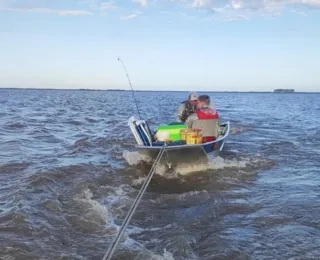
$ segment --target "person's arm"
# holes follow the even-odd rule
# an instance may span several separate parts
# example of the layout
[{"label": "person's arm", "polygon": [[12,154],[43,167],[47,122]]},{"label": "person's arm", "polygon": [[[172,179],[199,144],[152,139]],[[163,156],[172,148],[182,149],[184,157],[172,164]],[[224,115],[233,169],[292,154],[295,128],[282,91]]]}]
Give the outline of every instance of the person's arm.
[{"label": "person's arm", "polygon": [[182,119],[182,115],[184,111],[185,107],[184,103],[182,104],[180,104],[180,105],[177,112],[176,118],[176,122],[182,122],[181,117]]},{"label": "person's arm", "polygon": [[185,123],[185,126],[188,128],[192,128],[192,125],[194,121],[198,119],[197,114],[195,113],[191,115],[187,118],[187,119]]}]

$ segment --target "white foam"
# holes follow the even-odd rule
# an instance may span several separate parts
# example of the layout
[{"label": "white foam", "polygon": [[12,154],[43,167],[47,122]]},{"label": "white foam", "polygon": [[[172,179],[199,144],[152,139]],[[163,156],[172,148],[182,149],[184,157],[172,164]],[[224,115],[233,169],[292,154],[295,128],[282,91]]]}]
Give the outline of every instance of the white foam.
[{"label": "white foam", "polygon": [[123,156],[125,160],[126,160],[129,165],[136,165],[143,161],[148,162],[150,162],[152,158],[148,157],[149,156],[141,155],[139,152],[135,151],[130,151],[126,150],[124,151],[123,152]]},{"label": "white foam", "polygon": [[[237,159],[228,160],[219,156],[214,158],[210,159],[208,163],[201,162],[193,163],[178,163],[175,168],[175,173],[172,177],[177,177],[176,173],[182,175],[187,175],[191,173],[205,171],[210,169],[215,170],[229,168],[246,168],[250,160],[244,159],[239,160]],[[133,152],[125,150],[123,153],[123,156],[129,165],[137,165],[143,161],[148,162],[152,161],[150,157],[141,155],[136,151]],[[168,165],[164,164],[159,164],[156,170],[156,174],[162,176],[167,175]],[[138,185],[142,183],[146,178],[140,178],[133,181],[132,185]],[[169,175],[165,177],[170,177]]]},{"label": "white foam", "polygon": [[120,200],[124,201],[122,200],[128,199],[127,193],[126,193],[124,189],[124,185],[120,185],[119,187],[103,186],[108,190],[108,192],[112,191],[112,193],[108,195],[105,199],[109,208],[120,201]]},{"label": "white foam", "polygon": [[219,156],[215,158],[214,158],[208,162],[208,168],[214,170],[228,168],[245,168],[249,162],[248,160],[238,160],[235,158],[231,160],[225,159]]},{"label": "white foam", "polygon": [[237,134],[250,130],[250,128],[248,127],[238,127],[240,128],[235,128],[231,129],[231,134]]},{"label": "white foam", "polygon": [[181,175],[187,175],[196,172],[211,170],[218,170],[235,168],[236,169],[243,169],[248,167],[249,166],[257,166],[261,164],[264,165],[266,161],[261,158],[250,159],[248,158],[239,158],[241,159],[234,158],[230,160],[231,159],[225,159],[219,156],[218,157],[210,158],[208,162],[198,163],[187,163],[177,164],[177,165],[175,169],[176,173],[177,173]]},{"label": "white foam", "polygon": [[141,260],[139,259],[162,260],[174,260],[172,253],[171,253],[165,249],[163,255],[158,255],[147,249],[146,249],[144,245],[131,238],[126,236],[125,239],[125,241],[119,246],[123,249],[128,248],[131,250],[137,251],[139,252],[137,256],[133,259]]},{"label": "white foam", "polygon": [[156,255],[151,258],[151,259],[156,260],[174,260],[174,258],[172,254],[173,253],[171,253],[165,249],[164,248],[164,252],[162,256]]},{"label": "white foam", "polygon": [[134,186],[137,186],[143,184],[146,179],[146,177],[139,177],[138,179],[134,179],[132,182],[133,187]]},{"label": "white foam", "polygon": [[208,195],[208,192],[205,190],[201,190],[203,191],[192,191],[184,193],[178,195],[179,200],[183,200],[190,197],[198,195]]},{"label": "white foam", "polygon": [[196,172],[204,171],[208,170],[208,165],[205,163],[178,163],[175,169],[176,173],[180,174],[181,175],[187,175]]},{"label": "white foam", "polygon": [[164,227],[154,228],[149,228],[145,230],[148,231],[152,231],[152,232],[156,231],[160,231],[166,229],[172,228],[173,226],[173,224],[169,224]]},{"label": "white foam", "polygon": [[[128,197],[126,192],[120,187],[107,187],[112,193],[104,199],[107,203],[105,206],[100,204],[99,202],[93,199],[93,194],[90,189],[86,189],[76,196],[75,200],[85,204],[85,205],[90,206],[85,210],[89,212],[85,215],[95,217],[97,215],[103,220],[108,227],[111,227],[119,231],[121,227],[114,223],[114,218],[112,215],[116,203],[121,202],[122,207],[127,203],[123,203],[124,200],[133,199]],[[138,254],[144,257],[143,259],[168,260],[174,260],[173,255],[165,249],[163,255],[158,255],[151,251],[145,248],[145,246],[134,239],[130,238],[130,235],[140,234],[145,231],[156,232],[163,229],[163,228],[155,228],[145,229],[134,226],[129,226],[123,234],[122,241],[119,245],[121,248],[133,250],[139,252]],[[164,228],[169,228],[170,224]]]},{"label": "white foam", "polygon": [[129,235],[134,234],[140,234],[145,231],[144,229],[137,227],[129,227],[126,229],[126,233]]},{"label": "white foam", "polygon": [[93,195],[90,189],[85,189],[87,190],[83,190],[81,196],[80,194],[80,198],[76,198],[76,200],[80,201],[86,204],[91,206],[90,209],[91,213],[94,213],[98,215],[104,222],[108,222],[109,221],[113,222],[113,220],[109,214],[109,213],[106,207],[102,205],[97,201],[92,199]]},{"label": "white foam", "polygon": [[167,171],[167,166],[164,164],[158,164],[157,169],[156,167],[155,173],[161,176],[164,176]]}]

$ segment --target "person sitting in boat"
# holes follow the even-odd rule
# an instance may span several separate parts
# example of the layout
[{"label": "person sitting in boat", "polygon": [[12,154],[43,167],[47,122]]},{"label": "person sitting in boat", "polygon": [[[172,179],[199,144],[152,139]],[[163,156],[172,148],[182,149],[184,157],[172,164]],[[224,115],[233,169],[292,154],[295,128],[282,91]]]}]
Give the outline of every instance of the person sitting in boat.
[{"label": "person sitting in boat", "polygon": [[180,105],[177,112],[176,122],[180,122],[184,123],[189,116],[195,112],[198,100],[198,97],[196,93],[194,92],[193,92],[189,94],[188,100],[183,101]]},{"label": "person sitting in boat", "polygon": [[210,105],[210,97],[207,95],[202,95],[198,97],[198,101],[197,108],[195,112],[187,118],[185,124],[187,128],[200,129],[202,130],[202,143],[213,141],[218,137],[219,133],[219,117],[218,113],[215,108],[214,105]]}]

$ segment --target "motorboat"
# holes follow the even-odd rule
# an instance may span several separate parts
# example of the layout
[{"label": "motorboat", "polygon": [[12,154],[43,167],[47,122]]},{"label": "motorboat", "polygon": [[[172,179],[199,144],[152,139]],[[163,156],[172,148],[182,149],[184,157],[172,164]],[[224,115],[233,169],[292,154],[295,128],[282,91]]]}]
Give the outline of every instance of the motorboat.
[{"label": "motorboat", "polygon": [[[180,140],[184,138],[179,138],[183,129],[186,129],[183,123],[178,123],[174,122],[169,124],[163,124],[156,129],[156,131],[152,131],[145,120],[139,120],[132,116],[128,119],[128,124],[135,139],[136,143],[134,146],[141,156],[149,158],[151,161],[155,159],[164,145],[165,147],[165,152],[164,159],[170,167],[174,167],[178,163],[199,162],[203,163],[214,157],[217,157],[224,147],[227,138],[230,132],[230,122],[218,123],[217,128],[217,136],[214,140],[206,142],[188,142],[188,140]],[[166,140],[157,141],[157,135],[160,131],[161,127],[170,130],[173,138]]]}]

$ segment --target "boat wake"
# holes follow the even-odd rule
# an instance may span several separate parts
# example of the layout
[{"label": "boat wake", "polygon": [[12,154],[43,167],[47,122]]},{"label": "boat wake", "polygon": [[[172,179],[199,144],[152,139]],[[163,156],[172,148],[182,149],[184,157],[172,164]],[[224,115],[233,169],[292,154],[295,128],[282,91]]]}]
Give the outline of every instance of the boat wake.
[{"label": "boat wake", "polygon": [[252,129],[249,127],[239,127],[237,128],[232,128],[231,131],[231,135],[239,134],[245,132],[249,131],[250,130]]},{"label": "boat wake", "polygon": [[[220,173],[228,171],[248,175],[255,174],[256,171],[269,168],[273,166],[274,162],[270,160],[265,159],[260,156],[254,157],[253,158],[247,157],[241,157],[225,158],[218,156],[219,157],[210,158],[208,162],[196,161],[198,162],[181,163],[177,163],[176,167],[173,170],[168,167],[168,164],[165,160],[161,162],[156,170],[156,174],[168,178],[177,178],[181,175],[187,175],[199,172],[212,171]],[[140,165],[144,163],[148,164],[151,162],[151,158],[140,155],[139,152],[124,151],[123,156],[129,165]],[[136,180],[137,183],[142,182],[143,178],[141,178]]]},{"label": "boat wake", "polygon": [[126,160],[129,165],[137,165],[144,162],[148,162],[147,163],[151,162],[152,158],[149,158],[151,157],[141,155],[138,151],[130,151],[126,150],[123,152],[123,156],[125,160]]},{"label": "boat wake", "polygon": [[[89,189],[84,189],[74,197],[74,202],[83,209],[82,221],[78,221],[78,225],[84,225],[88,226],[90,222],[90,228],[94,228],[96,231],[100,228],[102,232],[107,238],[106,245],[110,244],[112,240],[116,235],[116,233],[120,228],[122,222],[119,217],[125,214],[127,210],[123,208],[130,207],[133,200],[124,187],[113,188],[111,187],[105,187],[110,193],[100,202],[96,199],[94,199],[94,193]],[[130,237],[139,234],[141,234],[146,231],[157,231],[157,229],[151,230],[150,229],[146,230],[142,228],[133,225],[129,225],[119,245],[119,250],[117,250],[116,255],[121,259],[126,259],[128,255],[135,255],[135,259],[141,259],[145,260],[149,259],[160,260],[174,260],[172,253],[171,253],[165,249],[164,250],[162,255],[157,254],[148,249],[141,243]]]},{"label": "boat wake", "polygon": [[274,164],[272,161],[264,159],[260,157],[252,158],[244,158],[246,157],[228,159],[218,156],[219,157],[211,158],[207,163],[191,163],[193,162],[188,163],[178,164],[175,170],[177,176],[182,175],[187,175],[198,172],[209,171],[213,171],[213,173],[223,174],[227,172],[232,173],[237,173],[249,175],[255,174],[255,171],[270,168]]}]

